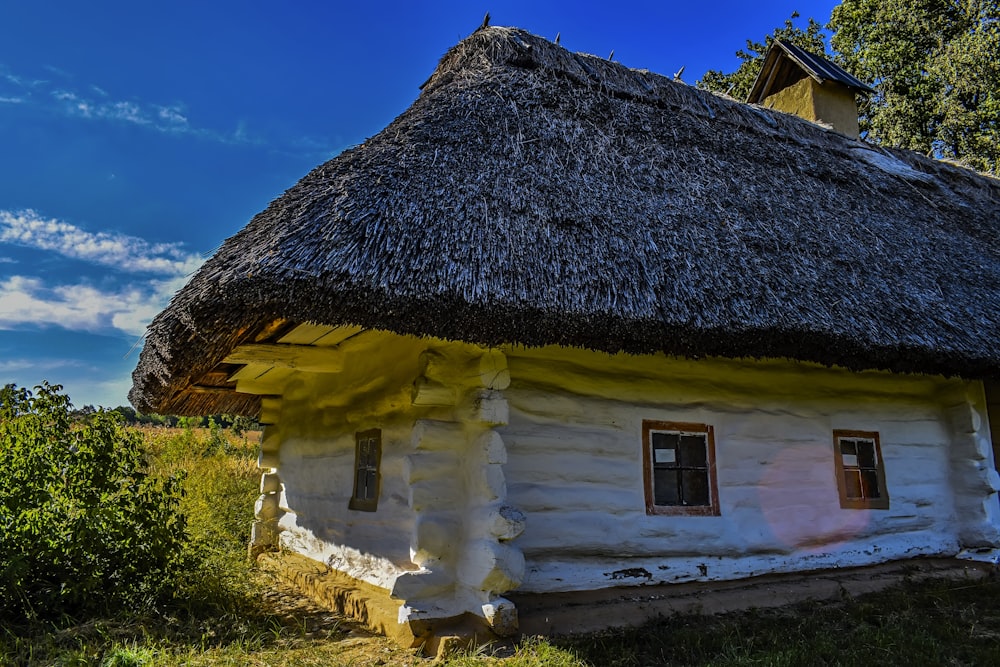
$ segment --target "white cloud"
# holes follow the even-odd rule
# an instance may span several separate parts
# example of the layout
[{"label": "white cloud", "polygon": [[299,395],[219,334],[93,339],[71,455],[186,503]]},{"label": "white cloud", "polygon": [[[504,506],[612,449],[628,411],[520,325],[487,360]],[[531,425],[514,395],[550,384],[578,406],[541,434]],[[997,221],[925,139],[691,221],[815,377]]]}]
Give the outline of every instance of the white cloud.
[{"label": "white cloud", "polygon": [[[164,108],[160,106],[150,110],[143,109],[138,103],[130,101],[98,101],[85,98],[74,92],[60,89],[51,92],[52,98],[61,103],[67,114],[81,116],[85,118],[95,118],[126,122],[138,125],[154,125],[157,117],[156,109]],[[102,92],[102,97],[107,97],[107,93]]]},{"label": "white cloud", "polygon": [[156,107],[157,111],[157,117],[162,121],[176,126],[179,125],[187,125],[188,119],[183,115],[182,110],[179,106],[165,107]]},{"label": "white cloud", "polygon": [[70,330],[96,332],[115,330],[133,336],[141,336],[154,315],[164,308],[175,290],[178,281],[155,281],[145,285],[127,285],[116,291],[104,291],[87,284],[63,285],[48,287],[35,277],[12,276],[0,282],[0,329],[15,329],[27,326],[56,326]]},{"label": "white cloud", "polygon": [[185,134],[225,143],[255,143],[240,135],[230,136],[206,129],[192,127],[184,111],[183,105],[177,104],[168,105],[150,104],[134,101],[111,100],[108,92],[93,84],[89,86],[92,96],[75,91],[61,88],[49,91],[50,97],[66,115],[85,118],[129,123],[172,134]]},{"label": "white cloud", "polygon": [[115,102],[97,107],[97,115],[107,118],[124,121],[140,125],[146,125],[151,123],[150,119],[146,117],[138,105],[132,102],[122,101],[124,102]]},{"label": "white cloud", "polygon": [[0,374],[9,375],[26,371],[42,373],[58,369],[63,369],[69,367],[84,369],[89,368],[88,364],[76,359],[29,358],[23,358],[21,359],[8,359],[0,360]]},{"label": "white cloud", "polygon": [[[110,92],[94,83],[73,87],[72,75],[51,66],[45,68],[59,75],[60,81],[54,82],[42,79],[29,79],[11,72],[0,63],[0,82],[5,81],[15,87],[14,94],[0,93],[0,103],[33,105],[56,111],[65,116],[89,120],[128,123],[163,133],[188,136],[223,144],[264,146],[268,143],[261,137],[250,132],[243,121],[239,121],[234,131],[193,126],[182,103],[165,104],[150,103],[140,100],[115,100]],[[309,147],[294,142],[283,151],[298,154]],[[305,138],[306,144],[315,143],[325,145],[326,141],[320,142]]]},{"label": "white cloud", "polygon": [[185,107],[182,103],[164,104],[149,103],[141,100],[115,100],[107,90],[95,84],[73,86],[73,75],[52,66],[43,66],[58,76],[59,81],[55,82],[43,79],[32,79],[12,73],[0,63],[0,82],[6,82],[14,87],[12,94],[0,90],[0,104],[20,104],[47,109],[68,117],[96,121],[127,123],[154,131],[174,135],[187,136],[227,145],[262,146],[280,153],[307,156],[314,159],[327,159],[341,150],[346,144],[336,136],[332,142],[327,138],[300,137],[274,145],[258,133],[250,131],[245,121],[239,120],[233,130],[227,130],[198,127],[190,121]]},{"label": "white cloud", "polygon": [[152,244],[141,238],[118,233],[102,232],[89,232],[74,225],[57,219],[47,219],[30,210],[16,212],[0,210],[0,242],[55,252],[63,256],[128,272],[180,276],[191,275],[205,260],[198,254],[186,252],[179,243],[164,243]]},{"label": "white cloud", "polygon": [[0,81],[5,81],[9,84],[28,92],[32,89],[43,87],[49,83],[46,79],[31,79],[19,76],[9,71],[4,65],[0,64]]}]

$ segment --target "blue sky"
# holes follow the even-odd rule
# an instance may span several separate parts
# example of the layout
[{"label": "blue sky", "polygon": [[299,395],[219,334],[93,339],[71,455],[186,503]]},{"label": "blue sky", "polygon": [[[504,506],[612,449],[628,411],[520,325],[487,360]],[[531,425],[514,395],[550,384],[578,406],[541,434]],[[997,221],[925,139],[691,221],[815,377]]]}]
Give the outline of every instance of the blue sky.
[{"label": "blue sky", "polygon": [[489,10],[493,25],[515,25],[551,39],[560,32],[563,47],[608,56],[629,66],[671,75],[685,65],[684,80],[693,84],[707,69],[733,70],[747,38],[761,39],[796,11],[825,24],[835,3],[831,1],[599,2],[548,3],[515,1],[408,3],[210,1],[158,3],[7,0],[0,9],[0,383],[31,387],[44,380],[64,385],[75,405],[125,405],[145,326],[208,255],[266,205],[315,166],[375,134],[411,104],[444,51],[474,30]]}]

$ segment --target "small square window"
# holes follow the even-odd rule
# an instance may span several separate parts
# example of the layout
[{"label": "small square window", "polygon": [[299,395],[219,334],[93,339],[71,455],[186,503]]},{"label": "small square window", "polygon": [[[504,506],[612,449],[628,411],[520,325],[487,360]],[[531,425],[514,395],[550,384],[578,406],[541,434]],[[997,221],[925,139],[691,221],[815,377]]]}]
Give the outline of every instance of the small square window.
[{"label": "small square window", "polygon": [[348,507],[353,510],[376,512],[380,488],[381,431],[376,429],[356,433],[356,450],[354,484],[353,494]]},{"label": "small square window", "polygon": [[885,474],[878,432],[834,430],[834,439],[835,467],[841,504],[843,509],[889,509],[889,499],[885,481]]},{"label": "small square window", "polygon": [[643,424],[643,450],[644,488],[647,514],[711,516],[720,514],[715,469],[714,437],[712,427],[707,425],[676,422],[664,422],[645,420]]}]

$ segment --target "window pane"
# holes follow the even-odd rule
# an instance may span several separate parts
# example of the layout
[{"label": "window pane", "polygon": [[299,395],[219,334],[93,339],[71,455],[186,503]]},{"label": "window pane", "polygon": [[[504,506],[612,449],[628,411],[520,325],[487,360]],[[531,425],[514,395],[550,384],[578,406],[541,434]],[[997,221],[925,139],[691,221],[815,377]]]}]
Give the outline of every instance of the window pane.
[{"label": "window pane", "polygon": [[873,470],[863,470],[861,473],[861,479],[865,498],[880,498],[880,491],[878,485],[877,471]]},{"label": "window pane", "polygon": [[653,471],[654,480],[654,505],[677,505],[681,504],[679,487],[679,471],[671,470],[657,469]]},{"label": "window pane", "polygon": [[857,455],[856,441],[847,439],[841,439],[840,443],[841,449],[842,454],[847,455]]},{"label": "window pane", "polygon": [[676,467],[678,458],[676,449],[677,447],[678,435],[665,433],[653,433],[651,438],[653,447],[652,457],[654,465],[670,467]]},{"label": "window pane", "polygon": [[844,473],[846,496],[848,498],[854,499],[863,498],[861,479],[859,471],[855,470],[845,470]]},{"label": "window pane", "polygon": [[703,468],[707,467],[706,437],[702,435],[685,435],[680,437],[680,465],[687,467],[698,467]]},{"label": "window pane", "polygon": [[363,468],[356,471],[356,485],[355,498],[362,500],[366,499],[365,489],[366,487],[366,479],[367,473]]},{"label": "window pane", "polygon": [[874,441],[857,441],[858,461],[858,465],[862,468],[876,468],[876,462]]},{"label": "window pane", "polygon": [[679,435],[675,433],[670,433],[654,432],[651,435],[654,448],[676,448],[679,437]]},{"label": "window pane", "polygon": [[710,496],[707,472],[699,470],[682,470],[683,501],[685,505],[710,505]]},{"label": "window pane", "polygon": [[373,470],[366,471],[365,484],[365,491],[363,498],[367,500],[373,499],[375,498],[376,480],[376,472]]}]

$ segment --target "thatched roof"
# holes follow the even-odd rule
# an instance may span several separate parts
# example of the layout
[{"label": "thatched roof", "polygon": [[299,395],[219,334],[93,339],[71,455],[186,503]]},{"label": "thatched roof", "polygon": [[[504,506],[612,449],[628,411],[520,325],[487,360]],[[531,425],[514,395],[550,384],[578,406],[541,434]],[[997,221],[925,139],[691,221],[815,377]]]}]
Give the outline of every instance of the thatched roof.
[{"label": "thatched roof", "polygon": [[219,362],[238,344],[263,338],[261,330],[276,321],[358,326],[486,344],[563,345],[613,352],[791,358],[847,367],[1000,378],[1000,181],[918,155],[869,146],[791,116],[755,107],[594,56],[577,54],[519,29],[492,27],[479,30],[447,53],[413,105],[375,137],[314,169],[224,244],[151,324],[130,397],[140,409],[167,412],[255,412],[257,398],[229,392],[194,393],[207,374],[226,375]]}]

